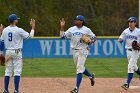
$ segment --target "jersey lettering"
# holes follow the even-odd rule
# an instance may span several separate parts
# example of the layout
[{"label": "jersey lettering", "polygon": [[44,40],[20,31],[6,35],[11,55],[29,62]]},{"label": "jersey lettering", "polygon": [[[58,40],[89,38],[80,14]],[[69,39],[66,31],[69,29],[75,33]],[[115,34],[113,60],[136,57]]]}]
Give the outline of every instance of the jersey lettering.
[{"label": "jersey lettering", "polygon": [[74,36],[82,35],[84,34],[80,32],[76,32],[71,34]]},{"label": "jersey lettering", "polygon": [[129,35],[125,38],[129,39],[133,39],[137,40],[137,37],[132,35]]}]

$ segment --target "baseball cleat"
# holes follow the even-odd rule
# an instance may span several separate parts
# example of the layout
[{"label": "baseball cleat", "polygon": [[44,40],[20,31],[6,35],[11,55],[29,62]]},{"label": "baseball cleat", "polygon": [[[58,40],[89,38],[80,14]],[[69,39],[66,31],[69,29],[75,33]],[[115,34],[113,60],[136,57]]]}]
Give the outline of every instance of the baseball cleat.
[{"label": "baseball cleat", "polygon": [[94,77],[95,79],[95,75],[94,72],[90,78],[91,84],[91,86],[94,86],[95,82]]},{"label": "baseball cleat", "polygon": [[71,93],[78,93],[78,91],[75,87],[74,89],[69,92]]},{"label": "baseball cleat", "polygon": [[19,93],[19,92],[15,90],[14,93]]},{"label": "baseball cleat", "polygon": [[128,84],[126,83],[127,84],[123,84],[121,87],[126,90],[129,88]]},{"label": "baseball cleat", "polygon": [[4,92],[2,93],[9,93],[9,91],[4,90]]}]

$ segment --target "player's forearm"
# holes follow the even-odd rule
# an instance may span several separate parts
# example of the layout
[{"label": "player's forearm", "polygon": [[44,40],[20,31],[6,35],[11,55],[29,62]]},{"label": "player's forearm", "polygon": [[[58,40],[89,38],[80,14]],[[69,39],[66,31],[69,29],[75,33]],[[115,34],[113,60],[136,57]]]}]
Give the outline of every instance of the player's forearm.
[{"label": "player's forearm", "polygon": [[63,30],[60,30],[60,37],[63,37],[64,31],[65,30],[61,31]]},{"label": "player's forearm", "polygon": [[96,38],[95,38],[92,40],[93,44],[96,40]]},{"label": "player's forearm", "polygon": [[95,38],[89,42],[89,45],[95,42],[96,40],[96,38]]},{"label": "player's forearm", "polygon": [[64,31],[64,26],[61,26],[60,29],[60,31]]},{"label": "player's forearm", "polygon": [[32,28],[30,34],[31,39],[33,36],[34,38],[34,34],[35,24],[35,19],[31,19],[30,22],[30,24]]},{"label": "player's forearm", "polygon": [[62,37],[64,33],[64,26],[61,26],[60,29],[60,37]]},{"label": "player's forearm", "polygon": [[35,28],[35,23],[31,25],[33,31]]},{"label": "player's forearm", "polygon": [[30,33],[30,37],[34,37],[34,29],[32,29]]}]

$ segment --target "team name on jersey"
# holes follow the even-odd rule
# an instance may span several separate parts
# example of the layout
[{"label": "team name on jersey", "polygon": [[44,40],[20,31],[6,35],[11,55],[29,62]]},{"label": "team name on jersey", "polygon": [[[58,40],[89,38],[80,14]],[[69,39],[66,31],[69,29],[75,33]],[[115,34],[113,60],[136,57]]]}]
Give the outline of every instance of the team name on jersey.
[{"label": "team name on jersey", "polygon": [[132,35],[129,35],[125,38],[129,39],[133,39],[137,40],[137,37]]},{"label": "team name on jersey", "polygon": [[71,34],[73,35],[71,36],[80,36],[78,35],[82,36],[84,34],[80,32],[76,32]]}]

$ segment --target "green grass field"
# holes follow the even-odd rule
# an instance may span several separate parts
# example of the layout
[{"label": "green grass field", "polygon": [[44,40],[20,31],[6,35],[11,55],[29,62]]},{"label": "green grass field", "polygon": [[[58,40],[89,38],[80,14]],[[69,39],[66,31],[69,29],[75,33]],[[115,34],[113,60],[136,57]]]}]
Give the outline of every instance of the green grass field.
[{"label": "green grass field", "polygon": [[[45,59],[23,59],[23,70],[22,77],[75,77],[76,69],[74,64],[72,58],[49,58]],[[127,75],[127,59],[125,58],[88,58],[86,62],[86,67],[90,72],[94,72],[96,75],[96,77],[126,77]],[[5,68],[1,66],[0,67],[0,77],[4,76],[4,72]],[[138,60],[138,66],[140,66],[140,62]],[[138,77],[136,74],[135,77]]]}]

